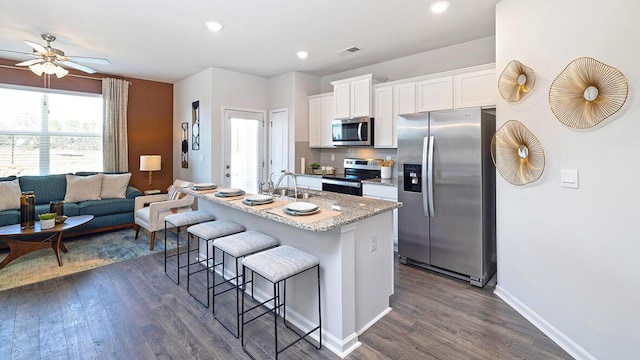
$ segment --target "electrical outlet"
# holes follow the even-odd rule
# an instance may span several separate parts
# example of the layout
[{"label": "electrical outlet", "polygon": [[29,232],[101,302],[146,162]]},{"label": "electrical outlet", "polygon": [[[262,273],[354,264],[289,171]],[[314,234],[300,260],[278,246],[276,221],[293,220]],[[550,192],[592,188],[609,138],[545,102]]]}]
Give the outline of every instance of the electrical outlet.
[{"label": "electrical outlet", "polygon": [[331,154],[331,161],[335,161],[335,154]]},{"label": "electrical outlet", "polygon": [[386,160],[391,160],[391,156],[389,155],[387,155],[386,158]]},{"label": "electrical outlet", "polygon": [[370,252],[373,252],[377,250],[377,235],[372,235],[370,242]]}]

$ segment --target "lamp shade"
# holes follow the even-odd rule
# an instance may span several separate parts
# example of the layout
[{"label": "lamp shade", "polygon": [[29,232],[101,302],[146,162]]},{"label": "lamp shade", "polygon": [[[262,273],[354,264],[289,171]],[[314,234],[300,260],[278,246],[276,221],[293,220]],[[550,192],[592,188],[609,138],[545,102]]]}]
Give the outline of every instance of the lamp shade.
[{"label": "lamp shade", "polygon": [[161,156],[159,155],[144,155],[140,156],[140,170],[143,171],[156,171],[161,170]]}]

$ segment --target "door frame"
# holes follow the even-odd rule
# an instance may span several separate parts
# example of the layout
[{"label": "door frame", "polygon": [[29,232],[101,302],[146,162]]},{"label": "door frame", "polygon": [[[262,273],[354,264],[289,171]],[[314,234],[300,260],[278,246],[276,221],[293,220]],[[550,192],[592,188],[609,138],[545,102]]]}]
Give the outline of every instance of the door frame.
[{"label": "door frame", "polygon": [[[290,121],[291,121],[288,107],[282,107],[284,108],[269,109],[269,117],[268,124],[269,122],[268,141],[268,155],[267,164],[268,164],[266,174],[267,178],[269,176],[272,166],[272,156],[271,158],[273,136],[272,131],[272,122],[273,114],[276,113],[285,112],[287,117],[286,124],[287,133],[287,137],[283,141],[284,146],[282,147],[286,149],[286,159],[284,164],[288,170],[290,167],[290,151],[291,147],[289,141],[291,137]],[[275,177],[279,176],[279,174],[275,174]]]}]

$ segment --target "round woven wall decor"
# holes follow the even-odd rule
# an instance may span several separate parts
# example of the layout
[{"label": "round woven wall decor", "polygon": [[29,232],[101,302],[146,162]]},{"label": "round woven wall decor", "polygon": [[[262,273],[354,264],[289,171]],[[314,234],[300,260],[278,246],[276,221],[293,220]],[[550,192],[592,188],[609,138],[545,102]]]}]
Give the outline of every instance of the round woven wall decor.
[{"label": "round woven wall decor", "polygon": [[536,80],[535,71],[516,60],[512,60],[504,69],[498,81],[498,87],[500,95],[508,102],[518,102],[535,87]]},{"label": "round woven wall decor", "polygon": [[511,120],[507,122],[496,131],[491,142],[491,155],[496,168],[503,178],[511,184],[521,186],[536,181],[543,173],[545,165],[545,158],[543,148],[539,140],[521,123],[515,120]]},{"label": "round woven wall decor", "polygon": [[593,127],[618,111],[625,103],[628,93],[628,85],[625,76],[617,69],[588,57],[582,57],[571,62],[554,80],[549,91],[549,102],[551,110],[559,121],[571,128],[582,129]]}]

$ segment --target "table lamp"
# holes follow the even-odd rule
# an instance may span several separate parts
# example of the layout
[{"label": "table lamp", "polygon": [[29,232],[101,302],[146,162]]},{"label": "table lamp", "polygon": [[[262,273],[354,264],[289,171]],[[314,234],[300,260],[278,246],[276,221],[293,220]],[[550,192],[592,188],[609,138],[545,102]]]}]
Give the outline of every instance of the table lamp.
[{"label": "table lamp", "polygon": [[148,183],[149,189],[143,193],[148,195],[151,194],[160,193],[160,190],[152,190],[152,172],[161,170],[161,155],[141,155],[140,158],[140,171],[149,171],[148,179]]}]

